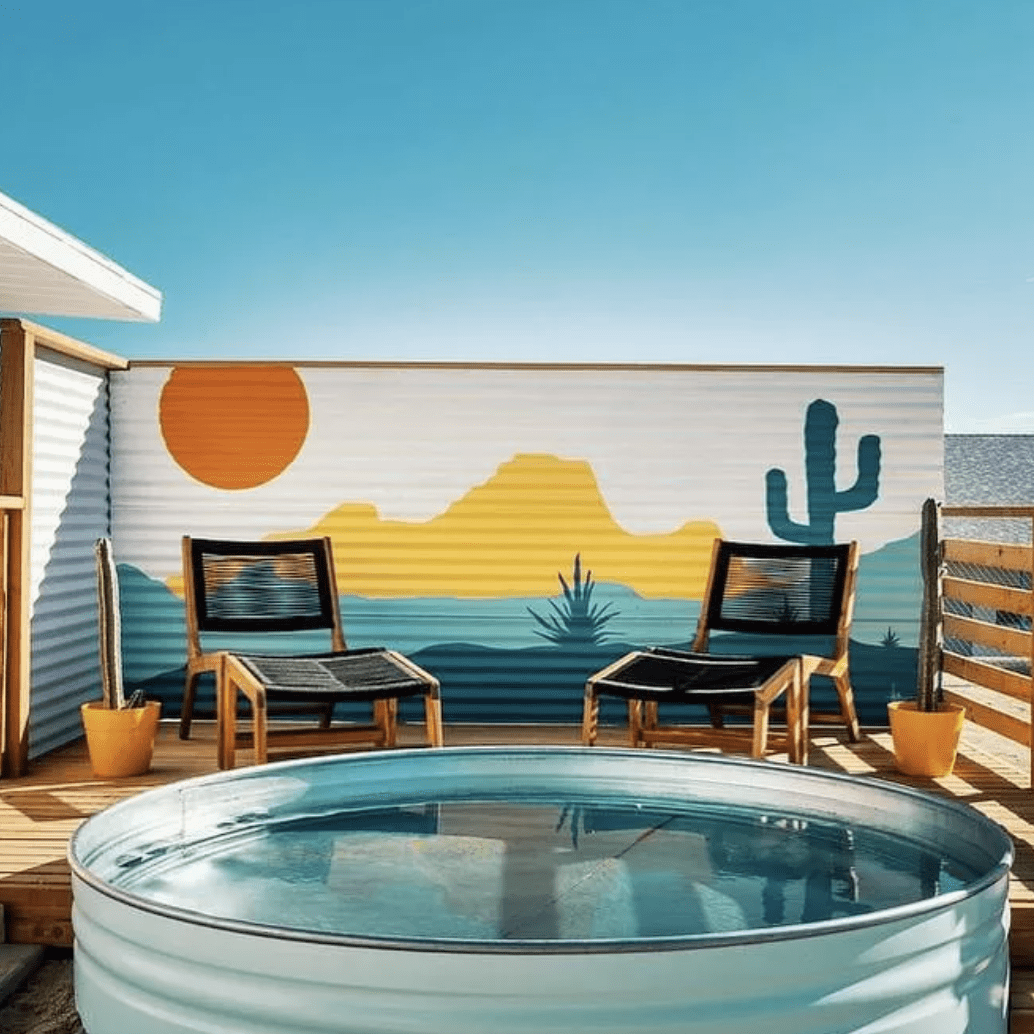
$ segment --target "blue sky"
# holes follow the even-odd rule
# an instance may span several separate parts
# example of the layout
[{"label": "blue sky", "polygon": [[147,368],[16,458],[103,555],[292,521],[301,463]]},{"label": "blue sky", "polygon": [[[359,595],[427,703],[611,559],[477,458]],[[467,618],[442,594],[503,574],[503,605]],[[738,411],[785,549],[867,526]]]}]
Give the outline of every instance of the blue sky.
[{"label": "blue sky", "polygon": [[944,365],[947,431],[1034,431],[1034,3],[1025,0],[192,0],[1,0],[3,155],[0,190],[89,243],[165,293],[160,325],[40,320],[128,358],[249,357],[380,359],[731,362]]}]

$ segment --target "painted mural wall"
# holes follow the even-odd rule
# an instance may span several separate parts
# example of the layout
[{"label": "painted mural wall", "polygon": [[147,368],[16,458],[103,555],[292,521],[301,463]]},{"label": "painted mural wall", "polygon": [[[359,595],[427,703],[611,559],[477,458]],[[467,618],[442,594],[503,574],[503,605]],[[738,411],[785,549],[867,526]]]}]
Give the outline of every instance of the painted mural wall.
[{"label": "painted mural wall", "polygon": [[333,539],[343,617],[350,646],[391,645],[441,677],[446,721],[578,721],[584,677],[635,645],[686,645],[692,638],[714,537],[791,542],[860,541],[863,554],[852,642],[852,674],[863,720],[884,723],[886,699],[913,691],[919,606],[918,529],[922,499],[943,496],[943,389],[940,369],[522,366],[196,363],[179,365],[139,364],[112,374],[112,528],[122,587],[127,681],[177,708],[182,688],[184,653],[180,539],[183,534],[232,538],[328,535]]}]

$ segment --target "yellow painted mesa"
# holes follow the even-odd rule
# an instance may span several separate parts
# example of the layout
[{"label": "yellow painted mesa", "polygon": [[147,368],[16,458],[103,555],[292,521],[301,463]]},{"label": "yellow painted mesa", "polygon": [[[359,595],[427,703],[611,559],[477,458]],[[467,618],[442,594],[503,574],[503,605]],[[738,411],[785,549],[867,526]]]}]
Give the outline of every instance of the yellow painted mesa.
[{"label": "yellow painted mesa", "polygon": [[649,599],[700,599],[703,593],[714,539],[721,533],[712,521],[692,521],[667,534],[634,535],[620,527],[609,512],[589,462],[543,454],[518,454],[432,519],[420,523],[383,519],[373,504],[343,503],[308,528],[271,536],[275,538],[328,535],[332,538],[340,593],[378,598],[417,597],[505,598],[519,596],[550,596],[559,592],[558,571],[569,580],[574,558],[579,553],[583,570],[591,570],[595,581],[620,583]]}]

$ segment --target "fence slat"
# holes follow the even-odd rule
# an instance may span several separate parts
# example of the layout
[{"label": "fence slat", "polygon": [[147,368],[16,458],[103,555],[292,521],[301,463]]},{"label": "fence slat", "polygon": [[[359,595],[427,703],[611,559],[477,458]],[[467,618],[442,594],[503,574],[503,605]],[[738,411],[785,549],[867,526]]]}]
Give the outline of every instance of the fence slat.
[{"label": "fence slat", "polygon": [[943,617],[944,638],[960,639],[972,643],[984,645],[1011,657],[1029,659],[1030,647],[1030,632],[946,613]]},{"label": "fence slat", "polygon": [[942,582],[943,597],[975,606],[1026,616],[1032,616],[1031,592],[1027,590],[959,578],[945,575]]},{"label": "fence slat", "polygon": [[945,538],[943,542],[944,559],[950,563],[961,563],[1008,570],[1030,572],[1032,568],[1032,551],[1030,546],[1014,544]]},{"label": "fence slat", "polygon": [[993,690],[1015,699],[1028,702],[1031,698],[1031,681],[1029,677],[1016,672],[1001,668],[945,650],[942,656],[942,671],[979,686]]}]

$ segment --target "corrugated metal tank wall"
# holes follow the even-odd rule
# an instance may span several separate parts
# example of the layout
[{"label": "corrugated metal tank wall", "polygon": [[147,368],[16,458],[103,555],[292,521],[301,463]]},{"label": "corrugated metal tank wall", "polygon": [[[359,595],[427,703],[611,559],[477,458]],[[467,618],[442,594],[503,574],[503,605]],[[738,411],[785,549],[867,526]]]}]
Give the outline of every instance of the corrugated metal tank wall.
[{"label": "corrugated metal tank wall", "polygon": [[29,756],[37,756],[83,735],[78,704],[100,696],[95,578],[91,545],[96,538],[109,533],[109,425],[107,371],[39,347],[34,364],[34,449],[32,489],[31,622],[31,706],[29,730]]},{"label": "corrugated metal tank wall", "polygon": [[[912,693],[920,590],[917,539],[922,498],[943,495],[943,377],[939,369],[463,365],[144,363],[112,374],[113,534],[122,583],[127,682],[162,698],[169,714],[179,706],[184,655],[179,546],[182,534],[235,538],[320,533],[334,538],[344,621],[351,646],[391,644],[441,676],[446,721],[578,721],[584,676],[629,645],[684,644],[691,638],[713,535],[756,541],[776,540],[766,482],[769,469],[785,471],[790,521],[809,525],[807,437],[812,404],[825,399],[836,415],[836,489],[842,493],[859,477],[859,443],[869,435],[880,440],[878,499],[857,510],[835,512],[836,538],[861,540],[864,557],[853,639],[861,710],[869,721],[886,722],[885,698]],[[602,641],[577,648],[554,641],[534,615],[548,619],[566,608],[559,576],[571,584],[576,553],[594,576],[594,602],[612,612]]]}]

